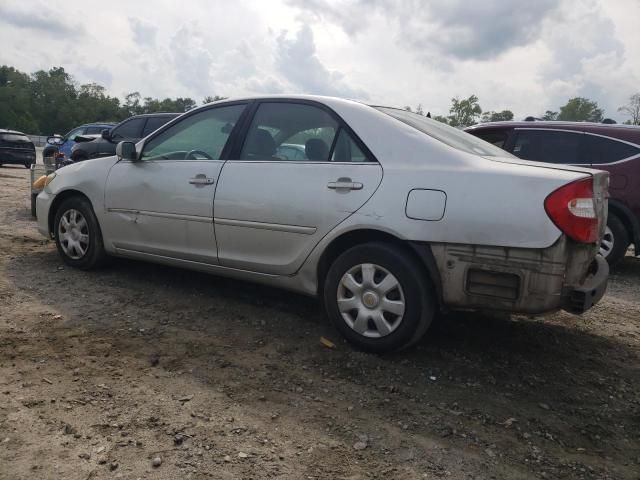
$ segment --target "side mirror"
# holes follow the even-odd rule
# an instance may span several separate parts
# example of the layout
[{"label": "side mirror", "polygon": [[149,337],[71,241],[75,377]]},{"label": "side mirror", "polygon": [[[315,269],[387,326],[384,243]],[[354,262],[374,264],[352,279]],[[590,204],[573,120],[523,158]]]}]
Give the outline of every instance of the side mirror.
[{"label": "side mirror", "polygon": [[111,138],[110,130],[108,129],[103,129],[101,132],[101,137],[106,140],[110,140]]},{"label": "side mirror", "polygon": [[117,144],[116,149],[116,154],[119,159],[123,159],[133,161],[137,161],[137,156],[136,147],[133,142],[126,141],[122,141]]},{"label": "side mirror", "polygon": [[46,138],[46,143],[50,145],[56,145],[58,146],[65,142],[64,141],[64,140],[61,136],[57,135],[53,135],[55,136],[50,136]]}]

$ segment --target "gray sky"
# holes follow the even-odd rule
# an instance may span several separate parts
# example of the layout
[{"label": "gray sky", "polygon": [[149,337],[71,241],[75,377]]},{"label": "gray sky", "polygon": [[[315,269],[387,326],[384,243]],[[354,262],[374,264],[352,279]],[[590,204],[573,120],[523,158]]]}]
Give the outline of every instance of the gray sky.
[{"label": "gray sky", "polygon": [[616,109],[640,89],[640,0],[341,0],[181,0],[89,2],[85,0],[0,0],[0,62],[27,72],[62,65],[79,83],[98,82],[116,96],[139,90],[143,96],[164,97],[188,96],[200,101],[206,95],[232,96],[267,93],[310,93],[342,96],[374,103],[400,106],[421,104],[435,114],[447,114],[451,97],[478,94],[483,110],[511,109],[519,117],[556,109],[574,95],[595,99],[610,117],[623,120]]}]

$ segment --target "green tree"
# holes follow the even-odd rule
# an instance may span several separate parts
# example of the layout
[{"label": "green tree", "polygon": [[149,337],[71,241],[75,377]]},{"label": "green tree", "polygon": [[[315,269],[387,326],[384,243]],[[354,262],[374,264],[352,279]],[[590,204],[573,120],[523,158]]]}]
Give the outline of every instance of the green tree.
[{"label": "green tree", "polygon": [[227,99],[228,97],[221,96],[217,95],[213,96],[205,96],[202,102],[203,105],[206,104],[218,101]]},{"label": "green tree", "polygon": [[604,110],[598,107],[597,102],[581,97],[576,97],[569,100],[564,106],[560,107],[560,111],[557,117],[557,120],[566,121],[579,121],[602,122]]},{"label": "green tree", "polygon": [[631,117],[629,124],[636,125],[640,125],[640,93],[636,93],[629,98],[629,102],[625,105],[618,108],[618,111],[626,115]]},{"label": "green tree", "polygon": [[433,117],[433,119],[442,123],[447,124],[449,123],[449,121],[447,117],[439,115],[437,115]]},{"label": "green tree", "polygon": [[483,123],[489,122],[508,121],[513,120],[514,116],[513,112],[509,110],[504,110],[500,112],[489,111],[483,113],[480,121]]},{"label": "green tree", "polygon": [[558,114],[558,112],[550,111],[552,110],[547,110],[543,116],[542,115],[542,120],[551,121],[557,120]]},{"label": "green tree", "polygon": [[461,100],[457,97],[452,98],[452,104],[450,110],[449,121],[449,125],[456,127],[466,127],[475,124],[482,111],[478,101],[478,97],[472,94],[469,98]]}]

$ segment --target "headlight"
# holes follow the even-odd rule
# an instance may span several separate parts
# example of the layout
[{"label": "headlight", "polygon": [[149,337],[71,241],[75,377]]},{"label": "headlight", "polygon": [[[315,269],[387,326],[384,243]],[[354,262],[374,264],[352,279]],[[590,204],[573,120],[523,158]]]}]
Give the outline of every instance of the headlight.
[{"label": "headlight", "polygon": [[47,180],[47,176],[45,176],[43,175],[33,182],[33,183],[32,187],[35,189],[41,189],[44,187],[45,183]]}]

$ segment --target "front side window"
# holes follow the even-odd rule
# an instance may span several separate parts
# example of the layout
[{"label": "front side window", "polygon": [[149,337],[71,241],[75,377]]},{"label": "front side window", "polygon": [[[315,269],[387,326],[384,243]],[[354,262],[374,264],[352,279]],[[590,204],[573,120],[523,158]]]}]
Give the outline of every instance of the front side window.
[{"label": "front side window", "polygon": [[93,126],[95,127],[87,127],[86,132],[86,134],[91,135],[99,134],[105,129],[109,129],[109,127],[97,127]]},{"label": "front side window", "polygon": [[134,118],[127,121],[112,130],[111,135],[113,140],[117,140],[130,139],[140,138],[141,130],[146,118],[140,117],[138,118]]},{"label": "front side window", "polygon": [[512,153],[521,159],[542,162],[560,164],[574,164],[589,163],[580,154],[580,150],[581,140],[584,135],[580,132],[573,132],[534,129],[530,130],[521,130],[517,131],[514,145]]},{"label": "front side window", "polygon": [[504,148],[506,142],[508,137],[508,130],[489,130],[487,131],[481,131],[473,134],[479,138],[500,148]]},{"label": "front side window", "polygon": [[276,161],[287,160],[318,161],[324,162],[330,160],[332,147],[339,126],[336,120],[327,112],[317,107],[303,104],[270,102],[261,104],[256,113],[247,134],[240,156],[240,160],[272,160]]},{"label": "front side window", "polygon": [[594,135],[585,134],[584,139],[585,143],[584,154],[586,163],[595,164],[605,164],[629,158],[640,154],[640,148],[615,140]]},{"label": "front side window", "polygon": [[153,138],[144,146],[141,158],[148,160],[216,160],[220,159],[224,148],[233,129],[245,108],[245,104],[239,105],[222,106],[205,110],[189,116],[174,124],[157,136]]}]

